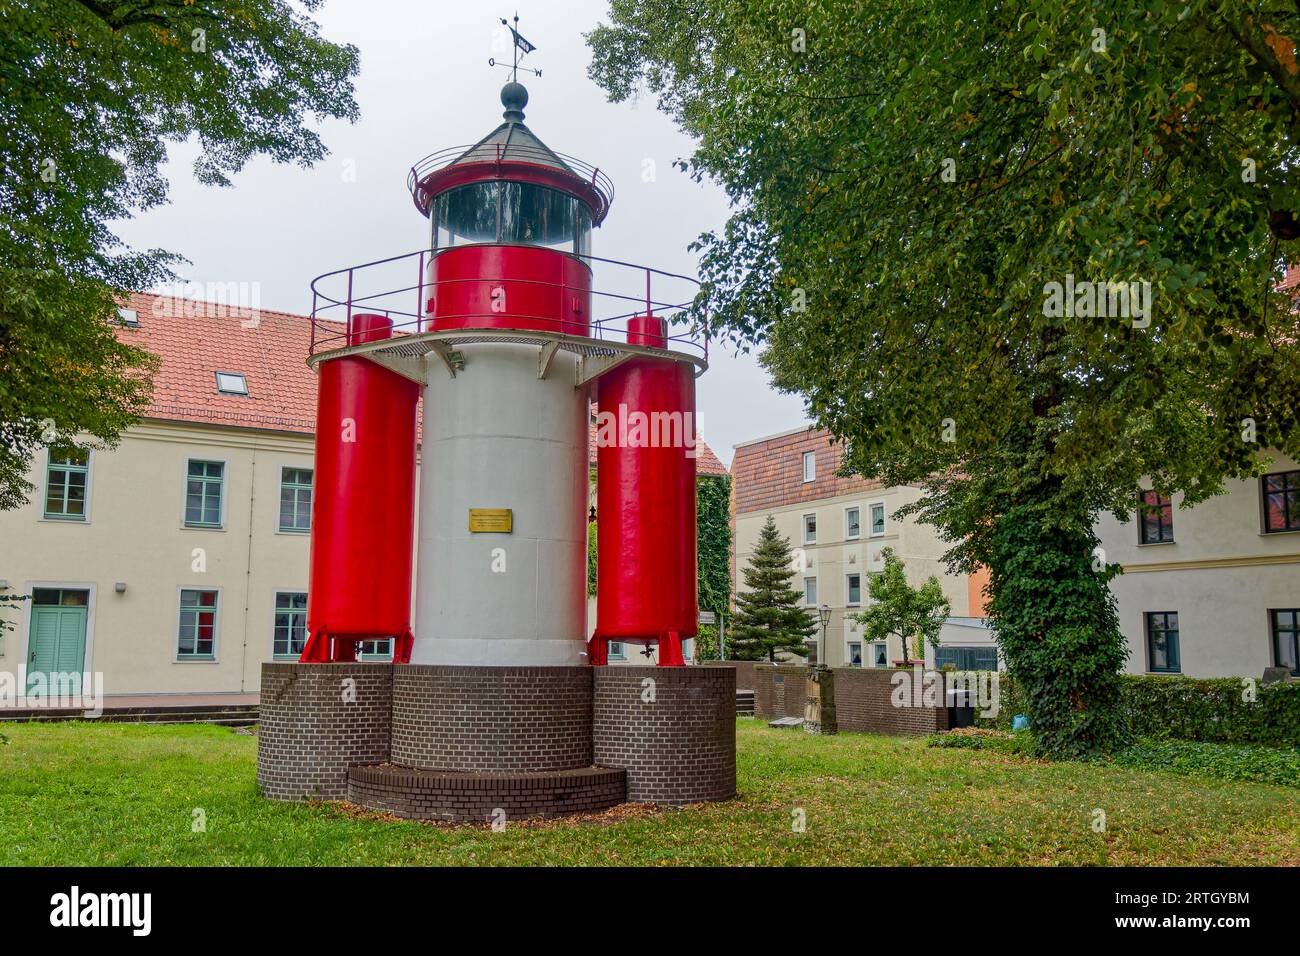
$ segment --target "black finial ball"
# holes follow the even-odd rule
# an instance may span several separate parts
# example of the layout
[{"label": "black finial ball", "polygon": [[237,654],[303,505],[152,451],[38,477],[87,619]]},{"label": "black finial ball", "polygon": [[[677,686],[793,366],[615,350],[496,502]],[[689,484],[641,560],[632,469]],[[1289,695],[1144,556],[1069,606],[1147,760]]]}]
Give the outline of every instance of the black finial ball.
[{"label": "black finial ball", "polygon": [[519,113],[522,117],[522,112],[528,101],[528,92],[522,84],[513,81],[505,84],[501,92],[501,101],[508,113]]}]

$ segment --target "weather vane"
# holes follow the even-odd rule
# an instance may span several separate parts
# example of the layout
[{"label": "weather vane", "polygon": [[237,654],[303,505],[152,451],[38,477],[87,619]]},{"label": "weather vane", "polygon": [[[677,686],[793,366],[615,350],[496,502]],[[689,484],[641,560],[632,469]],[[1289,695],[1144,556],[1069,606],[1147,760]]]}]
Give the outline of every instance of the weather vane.
[{"label": "weather vane", "polygon": [[536,46],[523,37],[518,31],[519,16],[515,13],[513,27],[504,17],[499,21],[511,32],[513,39],[513,61],[511,65],[497,64],[495,58],[489,58],[489,65],[494,67],[499,65],[512,71],[512,82],[517,82],[518,73],[521,69],[540,78],[542,74],[542,70],[523,67],[519,65],[520,58],[536,50]]}]

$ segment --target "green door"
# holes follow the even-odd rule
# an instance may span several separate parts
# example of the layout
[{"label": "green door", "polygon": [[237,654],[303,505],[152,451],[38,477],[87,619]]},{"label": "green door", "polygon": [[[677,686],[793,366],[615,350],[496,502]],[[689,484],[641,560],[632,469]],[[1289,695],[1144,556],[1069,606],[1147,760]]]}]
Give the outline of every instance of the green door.
[{"label": "green door", "polygon": [[33,674],[45,674],[45,694],[52,694],[61,686],[51,675],[72,675],[65,685],[75,694],[80,694],[86,638],[87,610],[85,606],[38,606],[32,608],[28,663],[28,693],[33,692]]}]

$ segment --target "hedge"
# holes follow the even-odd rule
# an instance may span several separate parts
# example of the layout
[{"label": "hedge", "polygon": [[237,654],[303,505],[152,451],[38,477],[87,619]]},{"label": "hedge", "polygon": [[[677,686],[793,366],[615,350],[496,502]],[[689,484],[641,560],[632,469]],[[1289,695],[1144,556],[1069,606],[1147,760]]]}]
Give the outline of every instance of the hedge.
[{"label": "hedge", "polygon": [[[1179,676],[1121,675],[1122,701],[1129,729],[1134,738],[1172,739],[1216,743],[1259,744],[1277,747],[1300,747],[1300,682],[1294,681],[1267,685],[1254,682],[1255,701],[1245,700],[1247,686],[1241,678],[1198,679]],[[1013,677],[1000,673],[999,713],[995,719],[976,717],[978,725],[1010,730],[1013,716],[1025,711]]]}]

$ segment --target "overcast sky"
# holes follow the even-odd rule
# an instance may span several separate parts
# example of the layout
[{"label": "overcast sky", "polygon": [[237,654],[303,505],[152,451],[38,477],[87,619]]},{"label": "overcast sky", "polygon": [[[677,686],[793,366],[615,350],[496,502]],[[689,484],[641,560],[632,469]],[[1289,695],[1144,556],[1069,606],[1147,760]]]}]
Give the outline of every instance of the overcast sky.
[{"label": "overcast sky", "polygon": [[[455,3],[408,0],[331,0],[319,15],[325,37],[358,46],[362,63],[355,90],[361,113],[358,123],[326,122],[321,131],[331,155],[309,171],[256,159],[224,189],[199,186],[190,169],[196,151],[189,144],[172,148],[168,169],[171,203],[119,226],[119,236],[135,247],[161,247],[185,255],[193,263],[177,270],[186,281],[258,283],[261,307],[304,314],[311,310],[310,282],[315,276],[335,269],[417,250],[427,239],[427,221],[414,209],[404,183],[413,162],[438,149],[476,141],[501,122],[500,90],[508,71],[488,66],[489,57],[508,60],[511,50],[498,18],[513,15],[517,4]],[[691,144],[647,97],[638,103],[610,104],[585,72],[591,57],[582,36],[606,15],[604,0],[517,0],[521,33],[538,47],[524,62],[543,71],[542,78],[520,75],[530,92],[526,123],[550,148],[576,156],[605,171],[615,181],[616,198],[604,226],[593,233],[593,254],[692,275],[696,258],[686,246],[702,232],[722,226],[728,212],[724,193],[713,184],[695,184],[672,164],[691,153]],[[776,392],[753,357],[730,354],[714,343],[709,371],[698,381],[698,430],[727,464],[734,443],[801,426],[805,420],[801,398]]]}]

